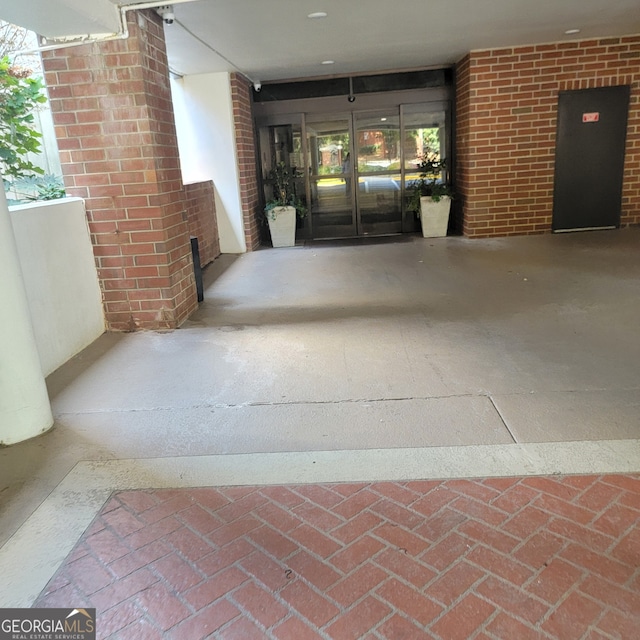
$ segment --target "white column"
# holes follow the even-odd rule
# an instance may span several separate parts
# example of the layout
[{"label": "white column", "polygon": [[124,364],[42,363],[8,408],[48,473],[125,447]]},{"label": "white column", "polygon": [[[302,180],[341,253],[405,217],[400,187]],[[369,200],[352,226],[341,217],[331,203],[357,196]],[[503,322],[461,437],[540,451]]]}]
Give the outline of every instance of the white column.
[{"label": "white column", "polygon": [[53,424],[51,408],[35,342],[16,244],[4,190],[0,188],[0,445],[10,445],[35,436],[49,429]]},{"label": "white column", "polygon": [[215,205],[221,253],[246,253],[246,244],[235,133],[232,94],[229,73],[220,72],[187,76],[171,83],[183,181],[187,184],[204,180],[213,180],[215,191]]}]

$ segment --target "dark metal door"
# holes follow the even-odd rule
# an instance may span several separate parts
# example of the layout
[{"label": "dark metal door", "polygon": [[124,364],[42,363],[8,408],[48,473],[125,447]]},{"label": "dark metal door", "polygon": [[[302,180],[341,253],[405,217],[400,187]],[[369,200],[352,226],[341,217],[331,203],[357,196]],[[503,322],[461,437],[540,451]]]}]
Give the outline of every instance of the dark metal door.
[{"label": "dark metal door", "polygon": [[619,227],[620,221],[625,147],[630,90],[629,86],[611,87],[561,92],[559,96],[554,190],[553,231]]}]

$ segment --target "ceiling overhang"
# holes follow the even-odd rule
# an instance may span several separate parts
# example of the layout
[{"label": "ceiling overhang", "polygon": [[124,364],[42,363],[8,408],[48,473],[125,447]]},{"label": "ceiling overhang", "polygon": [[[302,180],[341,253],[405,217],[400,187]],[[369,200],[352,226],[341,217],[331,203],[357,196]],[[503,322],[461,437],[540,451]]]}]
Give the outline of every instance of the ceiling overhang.
[{"label": "ceiling overhang", "polygon": [[[334,0],[177,0],[153,3],[140,0],[4,0],[0,9],[0,18],[36,32],[51,41],[65,38],[122,34],[120,11],[164,4],[174,4],[175,21],[164,26],[170,67],[180,75],[240,71],[253,80],[263,82],[326,76],[347,76],[393,70],[421,69],[455,65],[467,52],[536,44],[640,34],[640,13],[637,0],[496,0],[404,0],[394,3],[384,0],[352,1]],[[320,10],[324,18],[309,19]]]},{"label": "ceiling overhang", "polygon": [[0,10],[0,19],[7,21],[30,30],[49,39],[74,37],[79,36],[117,33],[120,29],[120,20],[118,7],[108,0],[28,0],[6,2]]}]

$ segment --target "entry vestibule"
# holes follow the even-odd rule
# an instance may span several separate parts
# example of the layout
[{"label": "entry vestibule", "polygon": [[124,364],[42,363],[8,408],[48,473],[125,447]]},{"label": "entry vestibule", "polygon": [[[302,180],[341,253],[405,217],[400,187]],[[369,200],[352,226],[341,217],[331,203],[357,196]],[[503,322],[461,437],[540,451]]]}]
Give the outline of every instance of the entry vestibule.
[{"label": "entry vestibule", "polygon": [[[408,186],[418,178],[420,160],[427,155],[446,161],[448,172],[453,170],[451,110],[451,87],[442,86],[404,91],[379,91],[366,94],[265,101],[257,101],[254,106],[258,136],[261,171],[264,180],[276,163],[300,170],[295,185],[297,196],[306,204],[308,215],[298,222],[297,238],[302,239],[320,239],[385,235],[414,232],[420,229],[417,214],[407,209]],[[265,183],[263,191],[266,201],[270,196],[270,187]],[[451,182],[452,174],[440,178]]]}]

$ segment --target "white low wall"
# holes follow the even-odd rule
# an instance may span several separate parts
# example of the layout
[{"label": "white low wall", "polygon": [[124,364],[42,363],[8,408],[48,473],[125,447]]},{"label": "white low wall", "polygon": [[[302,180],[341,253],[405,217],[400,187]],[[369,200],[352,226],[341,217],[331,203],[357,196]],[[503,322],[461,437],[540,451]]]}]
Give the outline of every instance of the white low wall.
[{"label": "white low wall", "polygon": [[83,200],[79,198],[65,198],[57,200],[10,207],[10,215],[17,246],[37,348],[40,358],[43,375],[48,375],[100,336],[106,330],[100,289]]}]

